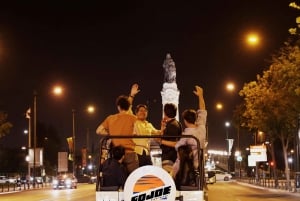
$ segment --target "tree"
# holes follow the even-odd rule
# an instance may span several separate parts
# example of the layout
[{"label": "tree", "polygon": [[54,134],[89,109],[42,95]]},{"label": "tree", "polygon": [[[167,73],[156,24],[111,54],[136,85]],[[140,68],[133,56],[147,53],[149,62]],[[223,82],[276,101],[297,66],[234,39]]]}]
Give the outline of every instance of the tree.
[{"label": "tree", "polygon": [[[295,35],[299,35],[300,23],[300,18],[299,15],[296,19],[296,21],[297,27],[290,28],[289,30],[290,34]],[[295,2],[291,2],[289,5],[289,6],[298,10],[300,10],[300,6]]]},{"label": "tree", "polygon": [[297,127],[297,118],[300,111],[300,51],[298,46],[292,46],[287,42],[284,47],[280,49],[278,55],[273,55],[270,68],[264,71],[262,76],[258,75],[257,80],[245,84],[239,94],[244,98],[245,109],[242,114],[243,118],[241,118],[242,122],[241,126],[262,131],[268,134],[272,143],[276,139],[280,140],[284,157],[285,165],[285,172],[288,182],[290,179],[289,169],[287,155],[290,142],[294,139]]},{"label": "tree", "polygon": [[14,126],[9,122],[7,120],[7,116],[8,116],[6,112],[2,111],[0,111],[0,138],[4,137],[6,135],[10,132],[10,129]]}]

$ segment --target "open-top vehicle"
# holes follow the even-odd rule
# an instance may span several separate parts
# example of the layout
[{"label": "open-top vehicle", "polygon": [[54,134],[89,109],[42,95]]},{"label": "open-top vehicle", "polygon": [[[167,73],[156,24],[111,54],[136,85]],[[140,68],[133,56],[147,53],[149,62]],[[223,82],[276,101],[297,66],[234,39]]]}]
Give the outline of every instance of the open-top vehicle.
[{"label": "open-top vehicle", "polygon": [[[96,201],[150,201],[154,200],[159,201],[202,201],[207,200],[207,194],[205,191],[205,187],[206,183],[204,175],[204,159],[203,150],[200,149],[200,144],[197,138],[191,135],[173,136],[148,135],[146,136],[125,136],[103,136],[100,141],[99,161],[97,178],[96,189]],[[191,186],[180,186],[180,189],[177,189],[173,179],[169,173],[161,167],[160,152],[157,146],[153,149],[151,149],[153,165],[142,166],[133,171],[126,180],[124,187],[116,186],[103,186],[103,175],[101,171],[101,162],[103,159],[104,153],[108,153],[106,157],[109,157],[110,147],[108,145],[111,139],[132,138],[156,139],[161,139],[162,137],[165,139],[177,137],[186,138],[194,138],[197,142],[199,167],[195,170],[195,184]]]}]

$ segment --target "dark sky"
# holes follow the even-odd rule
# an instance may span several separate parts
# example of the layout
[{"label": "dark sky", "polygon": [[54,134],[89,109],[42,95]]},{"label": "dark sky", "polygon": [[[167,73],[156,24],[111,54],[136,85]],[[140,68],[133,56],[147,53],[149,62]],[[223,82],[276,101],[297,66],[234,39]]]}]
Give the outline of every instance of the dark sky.
[{"label": "dark sky", "polygon": [[[55,125],[63,139],[72,134],[72,108],[76,109],[76,127],[79,144],[84,145],[86,128],[90,128],[94,140],[98,140],[94,132],[99,123],[109,114],[117,112],[114,99],[121,94],[128,94],[132,83],[139,83],[141,91],[133,104],[148,103],[150,107],[149,120],[158,128],[160,122],[162,105],[160,92],[163,84],[163,71],[162,64],[166,54],[170,53],[176,64],[177,72],[177,83],[180,94],[179,112],[187,108],[197,108],[197,103],[192,91],[195,84],[203,86],[208,113],[209,141],[210,148],[225,148],[225,129],[224,122],[231,119],[232,111],[239,100],[238,92],[245,83],[256,79],[256,74],[260,74],[268,65],[267,61],[283,44],[289,37],[288,29],[294,26],[297,11],[288,6],[290,1],[282,0],[254,0],[250,1],[236,0],[195,1],[147,1],[60,1],[28,1],[0,6],[0,106],[8,112],[10,121],[15,125],[12,132],[0,141],[7,146],[26,145],[27,139],[21,131],[27,127],[27,121],[24,117],[24,113],[33,100],[33,90],[38,92],[37,104],[38,120],[48,125]],[[253,30],[261,35],[260,45],[254,49],[246,45],[244,41],[245,34]],[[59,99],[50,94],[51,87],[59,82],[65,89],[64,97]],[[228,94],[223,87],[227,81],[234,81],[238,89],[234,94]],[[86,115],[84,107],[91,102],[98,108],[93,116]],[[221,112],[215,111],[215,105],[217,101],[223,102],[225,109]],[[230,127],[230,137],[235,137],[236,131]]]}]

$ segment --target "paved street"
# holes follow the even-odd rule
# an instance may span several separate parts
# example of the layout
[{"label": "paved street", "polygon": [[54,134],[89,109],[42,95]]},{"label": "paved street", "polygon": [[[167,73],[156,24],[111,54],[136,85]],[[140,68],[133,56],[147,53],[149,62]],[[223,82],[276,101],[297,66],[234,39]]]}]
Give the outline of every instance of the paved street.
[{"label": "paved street", "polygon": [[209,190],[208,193],[209,201],[266,201],[264,200],[273,201],[300,201],[300,193],[290,193],[285,191],[273,189],[267,189],[253,186],[243,183],[238,183],[234,181],[226,182],[221,181],[212,185],[208,185]]}]

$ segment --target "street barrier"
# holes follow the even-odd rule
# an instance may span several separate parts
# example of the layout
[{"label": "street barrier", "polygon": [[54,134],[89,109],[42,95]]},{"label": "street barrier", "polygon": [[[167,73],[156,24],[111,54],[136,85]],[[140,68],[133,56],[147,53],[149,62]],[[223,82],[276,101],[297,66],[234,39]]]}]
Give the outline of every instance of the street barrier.
[{"label": "street barrier", "polygon": [[273,179],[261,179],[257,180],[254,178],[242,178],[237,180],[240,182],[247,183],[253,185],[264,187],[272,189],[276,189],[283,190],[291,192],[296,192],[296,187],[294,178],[293,180],[292,178],[289,182],[285,180],[278,180],[277,182]]},{"label": "street barrier", "polygon": [[37,188],[42,188],[46,186],[48,185],[44,183],[40,184],[36,183],[35,185],[28,183],[21,183],[23,184],[17,183],[3,183],[5,184],[0,184],[0,193],[9,192],[25,190]]}]

